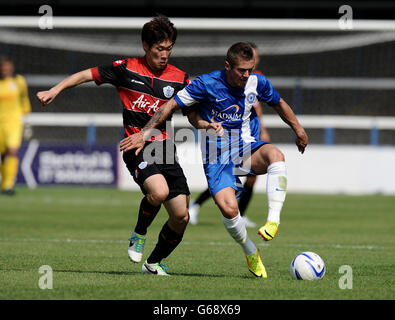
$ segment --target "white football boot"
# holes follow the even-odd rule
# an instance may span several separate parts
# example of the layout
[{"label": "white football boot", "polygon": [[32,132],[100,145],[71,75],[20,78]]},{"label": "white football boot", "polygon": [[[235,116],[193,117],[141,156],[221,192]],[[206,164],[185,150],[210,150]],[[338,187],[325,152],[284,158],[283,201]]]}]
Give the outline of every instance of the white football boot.
[{"label": "white football boot", "polygon": [[167,272],[167,267],[162,264],[158,263],[154,263],[150,264],[146,261],[142,266],[141,272],[144,274],[156,275],[161,276],[170,276]]},{"label": "white football boot", "polygon": [[257,227],[257,224],[251,220],[246,216],[242,216],[243,221],[244,220],[246,227],[250,228],[254,228]]},{"label": "white football boot", "polygon": [[192,203],[189,208],[189,215],[190,219],[189,221],[192,225],[196,225],[198,222],[198,218],[200,207],[201,206],[195,203]]},{"label": "white football boot", "polygon": [[131,238],[129,238],[130,243],[129,244],[128,251],[128,255],[131,261],[132,261],[136,263],[141,262],[143,253],[145,241],[146,239],[145,235],[140,235],[134,232],[133,231]]}]

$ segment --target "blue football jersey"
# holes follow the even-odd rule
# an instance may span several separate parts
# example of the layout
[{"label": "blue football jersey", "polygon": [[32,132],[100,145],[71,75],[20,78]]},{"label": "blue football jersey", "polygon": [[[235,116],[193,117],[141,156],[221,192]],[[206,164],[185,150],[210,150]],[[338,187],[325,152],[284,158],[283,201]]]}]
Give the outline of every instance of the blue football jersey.
[{"label": "blue football jersey", "polygon": [[[192,83],[177,93],[175,100],[181,108],[193,105],[199,102],[199,113],[202,119],[211,122],[220,122],[225,130],[225,137],[207,137],[206,146],[202,143],[202,147],[206,149],[206,162],[210,148],[209,145],[215,143],[218,150],[221,149],[221,153],[217,152],[216,161],[225,161],[229,155],[233,156],[237,153],[241,155],[248,150],[254,149],[254,143],[259,141],[259,120],[253,106],[257,101],[262,101],[271,106],[278,104],[280,100],[280,96],[269,81],[264,75],[252,73],[247,82],[245,88],[236,88],[231,86],[226,79],[226,70],[224,69],[201,75],[193,80]],[[231,153],[224,151],[222,150],[229,150]],[[213,160],[212,153],[210,162]]]},{"label": "blue football jersey", "polygon": [[247,85],[243,88],[234,88],[226,81],[226,69],[202,75],[193,80],[191,84],[187,86],[176,95],[175,98],[180,107],[189,106],[199,102],[200,116],[205,120],[211,122],[222,122],[223,127],[226,129],[238,128],[245,124],[251,114],[253,107],[257,100],[265,102],[271,106],[277,105],[280,100],[280,96],[269,81],[264,75],[252,73],[248,80]]}]

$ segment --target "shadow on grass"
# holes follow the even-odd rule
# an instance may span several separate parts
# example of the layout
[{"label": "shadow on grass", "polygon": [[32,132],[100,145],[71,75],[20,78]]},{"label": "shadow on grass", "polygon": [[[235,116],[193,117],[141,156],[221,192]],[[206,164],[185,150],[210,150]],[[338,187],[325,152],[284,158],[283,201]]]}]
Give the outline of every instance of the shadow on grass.
[{"label": "shadow on grass", "polygon": [[[53,272],[71,273],[92,274],[96,274],[119,275],[142,275],[141,271],[103,271],[81,270],[75,270],[69,269],[71,270],[54,269]],[[254,279],[254,277],[247,275],[241,274],[236,276],[232,275],[233,276],[222,274],[212,274],[190,273],[170,273],[170,275],[175,277],[180,276],[190,277],[213,278],[227,278],[250,279]],[[31,271],[24,269],[0,269],[2,271]]]},{"label": "shadow on grass", "polygon": [[81,270],[53,270],[53,272],[75,273],[80,273],[99,274],[118,275],[134,275],[141,274],[141,272],[135,271],[99,271]]},{"label": "shadow on grass", "polygon": [[[125,271],[100,271],[78,270],[52,270],[55,272],[76,273],[84,273],[99,274],[120,275],[142,275],[142,273],[138,271],[129,271],[131,272]],[[180,276],[191,277],[212,278],[229,278],[229,275],[210,274],[192,273],[171,273],[170,275],[175,277]],[[251,276],[241,275],[239,276],[232,276],[235,278],[251,278]]]}]

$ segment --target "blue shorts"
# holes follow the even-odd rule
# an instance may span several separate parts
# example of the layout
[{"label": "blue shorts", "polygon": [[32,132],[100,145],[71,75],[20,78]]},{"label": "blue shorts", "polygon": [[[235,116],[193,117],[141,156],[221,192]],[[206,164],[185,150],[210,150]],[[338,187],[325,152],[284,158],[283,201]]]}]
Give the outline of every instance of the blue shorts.
[{"label": "blue shorts", "polygon": [[[247,172],[239,170],[237,169],[243,164],[236,164],[232,162],[222,164],[224,163],[207,163],[203,165],[210,192],[213,197],[214,197],[216,193],[225,188],[229,187],[233,188],[236,192],[236,198],[239,198],[244,189],[242,184],[238,176],[255,175],[255,173],[251,170]],[[269,143],[265,141],[258,141],[251,144],[252,153],[259,149],[263,145]]]}]

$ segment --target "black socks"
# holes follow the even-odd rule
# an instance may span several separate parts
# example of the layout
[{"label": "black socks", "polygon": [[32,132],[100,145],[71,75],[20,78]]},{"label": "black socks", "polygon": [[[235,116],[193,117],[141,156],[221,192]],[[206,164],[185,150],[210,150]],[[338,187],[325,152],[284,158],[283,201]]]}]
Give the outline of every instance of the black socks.
[{"label": "black socks", "polygon": [[160,205],[156,207],[150,204],[147,199],[148,198],[144,197],[141,202],[139,211],[138,220],[134,231],[138,234],[143,235],[147,234],[147,229],[151,224],[158,212],[159,212],[161,205]]},{"label": "black socks", "polygon": [[167,221],[161,231],[158,237],[158,241],[153,251],[146,261],[149,263],[160,263],[162,259],[168,257],[171,252],[176,248],[183,238],[183,234],[179,234],[174,231],[169,227]]}]

